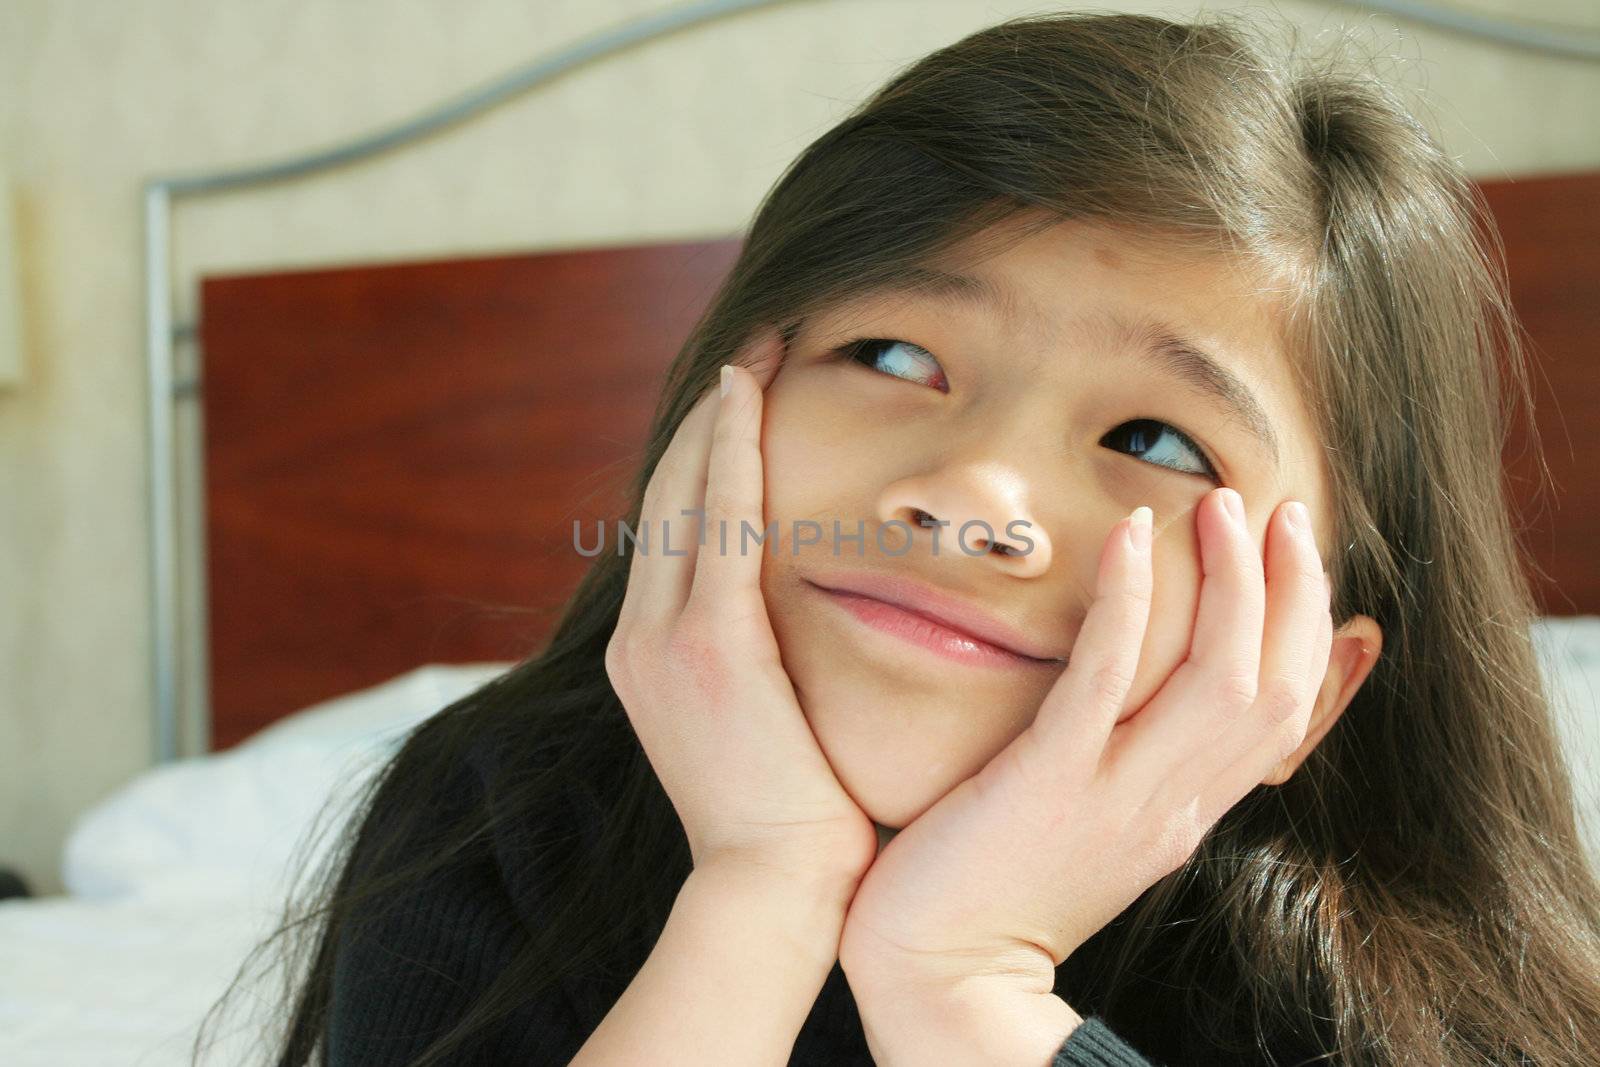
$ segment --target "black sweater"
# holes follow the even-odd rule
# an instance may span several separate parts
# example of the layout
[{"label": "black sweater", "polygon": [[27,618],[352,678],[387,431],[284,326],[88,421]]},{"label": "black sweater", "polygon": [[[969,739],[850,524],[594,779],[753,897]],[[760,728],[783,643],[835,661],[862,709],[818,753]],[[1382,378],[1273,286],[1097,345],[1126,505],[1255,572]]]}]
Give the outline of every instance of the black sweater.
[{"label": "black sweater", "polygon": [[[327,1037],[329,1067],[402,1067],[455,1023],[527,940],[527,930],[542,922],[541,905],[545,888],[531,837],[520,830],[514,837],[501,836],[444,875],[400,892],[358,936],[344,934],[337,946]],[[496,1023],[482,1041],[453,1061],[460,1064],[538,1066],[568,1064],[609,1009],[586,987],[564,980],[556,993],[530,999],[517,1013]],[[858,1012],[841,967],[835,962],[794,1044],[790,1065],[837,1067],[872,1064]],[[1149,1062],[1092,1014],[1066,1038],[1048,1067],[1149,1067]],[[428,836],[442,828],[445,808],[483,803],[485,783],[492,780],[501,746],[485,742],[474,746],[459,776],[440,789],[448,804],[424,803],[429,818],[418,834]],[[549,814],[576,822],[581,834],[593,836],[597,812],[574,797]],[[380,794],[367,823],[384,818],[384,794]]]}]

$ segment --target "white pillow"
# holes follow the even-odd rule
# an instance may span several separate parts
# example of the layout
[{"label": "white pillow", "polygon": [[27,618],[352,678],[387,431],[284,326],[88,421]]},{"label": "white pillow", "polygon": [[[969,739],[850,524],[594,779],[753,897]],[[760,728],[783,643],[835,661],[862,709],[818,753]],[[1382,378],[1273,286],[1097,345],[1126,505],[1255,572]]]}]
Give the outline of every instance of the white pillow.
[{"label": "white pillow", "polygon": [[1573,776],[1579,820],[1591,865],[1600,872],[1600,615],[1564,617],[1542,617],[1533,621],[1530,633],[1547,680],[1553,712]]},{"label": "white pillow", "polygon": [[[295,850],[330,796],[336,807],[320,817],[317,846],[304,858],[314,864],[337,834],[344,806],[417,724],[512,667],[509,663],[422,666],[380,685],[328,700],[289,715],[226,752],[163,764],[145,772],[82,816],[68,838],[62,876],[68,893],[89,898],[185,894],[282,895]],[[1600,866],[1600,616],[1536,618],[1530,632],[1547,680],[1556,720],[1575,778],[1580,822],[1591,861]]]},{"label": "white pillow", "polygon": [[[312,863],[333,843],[349,802],[416,725],[513,666],[508,663],[420,666],[385,683],[318,703],[287,716],[224,752],[161,764],[145,772],[79,817],[65,845],[62,874],[67,893],[86,898],[241,895],[262,899],[280,896],[301,868],[289,866],[303,835],[317,822],[317,846],[307,855]],[[337,807],[318,815],[330,797]]]}]

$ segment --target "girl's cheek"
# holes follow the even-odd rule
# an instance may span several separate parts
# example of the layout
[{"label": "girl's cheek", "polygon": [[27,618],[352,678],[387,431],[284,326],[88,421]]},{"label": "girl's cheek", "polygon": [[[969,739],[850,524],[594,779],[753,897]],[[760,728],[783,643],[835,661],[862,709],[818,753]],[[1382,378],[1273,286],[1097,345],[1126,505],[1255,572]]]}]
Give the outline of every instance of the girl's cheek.
[{"label": "girl's cheek", "polygon": [[873,476],[875,468],[863,447],[860,419],[842,411],[814,381],[794,379],[781,389],[781,377],[765,395],[763,425],[763,457],[767,521],[778,520],[786,537],[788,523],[818,514],[835,515],[843,502],[860,499],[860,481]]},{"label": "girl's cheek", "polygon": [[1158,566],[1164,553],[1189,553],[1198,568],[1200,547],[1195,526],[1196,512],[1210,488],[1194,480],[1176,477],[1160,468],[1109,447],[1086,446],[1093,461],[1085,467],[1089,481],[1084,488],[1085,492],[1098,495],[1104,509],[1102,538],[1110,528],[1136,506],[1147,505],[1153,509],[1153,542]]},{"label": "girl's cheek", "polygon": [[766,522],[778,521],[781,530],[787,516],[794,514],[797,504],[812,497],[815,474],[804,461],[804,446],[792,422],[781,412],[769,408],[763,438],[764,510]]}]

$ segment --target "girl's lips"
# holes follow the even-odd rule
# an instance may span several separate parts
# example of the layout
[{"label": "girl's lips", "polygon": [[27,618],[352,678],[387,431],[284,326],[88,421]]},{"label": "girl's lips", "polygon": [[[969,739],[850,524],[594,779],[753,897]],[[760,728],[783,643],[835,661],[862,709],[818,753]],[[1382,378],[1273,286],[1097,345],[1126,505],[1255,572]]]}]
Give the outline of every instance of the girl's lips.
[{"label": "girl's lips", "polygon": [[995,645],[903,607],[861,594],[812,585],[827,598],[868,626],[926,649],[947,659],[975,666],[1003,667],[1062,668],[1062,661],[1035,658]]}]

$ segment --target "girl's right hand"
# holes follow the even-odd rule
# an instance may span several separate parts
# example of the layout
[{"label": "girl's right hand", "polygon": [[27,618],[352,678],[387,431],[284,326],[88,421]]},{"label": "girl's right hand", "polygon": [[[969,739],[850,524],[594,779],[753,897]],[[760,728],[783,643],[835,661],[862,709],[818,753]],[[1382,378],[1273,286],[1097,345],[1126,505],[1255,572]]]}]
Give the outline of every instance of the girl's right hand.
[{"label": "girl's right hand", "polygon": [[[684,826],[696,869],[712,865],[757,868],[806,883],[846,881],[852,889],[878,854],[876,828],[841,786],[804,716],[780,657],[760,585],[762,555],[769,547],[742,536],[742,521],[753,533],[764,530],[764,469],[760,443],[764,392],[781,361],[782,339],[770,328],[734,359],[750,367],[724,367],[727,393],[711,388],[683,420],[652,475],[641,506],[640,539],[649,549],[635,546],[619,622],[606,650],[606,670],[647,755]],[[693,511],[704,507],[704,547]],[[670,525],[672,555],[663,554],[662,535]],[[725,523],[727,551],[719,549]]]}]

